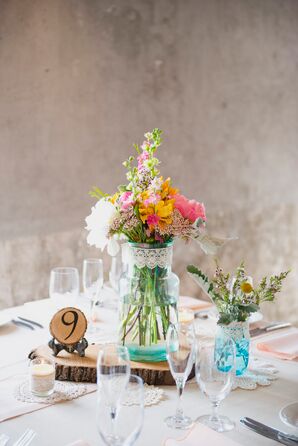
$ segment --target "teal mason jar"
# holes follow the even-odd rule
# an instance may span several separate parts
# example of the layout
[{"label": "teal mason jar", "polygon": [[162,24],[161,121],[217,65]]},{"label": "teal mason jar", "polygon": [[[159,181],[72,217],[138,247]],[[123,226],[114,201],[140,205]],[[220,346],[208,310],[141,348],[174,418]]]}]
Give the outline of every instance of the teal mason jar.
[{"label": "teal mason jar", "polygon": [[132,361],[145,362],[155,362],[166,361],[166,335],[170,323],[177,323],[177,303],[179,295],[179,279],[171,270],[173,247],[173,242],[161,244],[141,244],[129,242],[126,251],[127,272],[120,278],[120,343],[127,346]]},{"label": "teal mason jar", "polygon": [[220,353],[221,345],[221,339],[228,337],[234,340],[235,346],[236,362],[235,360],[236,374],[238,377],[244,374],[248,366],[249,360],[250,339],[249,330],[249,325],[248,321],[240,322],[235,321],[227,325],[218,325],[218,328],[216,336],[216,352]]}]

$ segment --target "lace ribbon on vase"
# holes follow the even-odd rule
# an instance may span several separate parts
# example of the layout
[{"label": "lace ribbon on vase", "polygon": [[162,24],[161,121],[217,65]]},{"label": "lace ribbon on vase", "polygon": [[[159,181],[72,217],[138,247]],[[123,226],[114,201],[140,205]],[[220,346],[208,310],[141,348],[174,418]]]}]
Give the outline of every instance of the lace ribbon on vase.
[{"label": "lace ribbon on vase", "polygon": [[171,246],[161,248],[154,248],[150,249],[135,247],[131,247],[130,251],[134,264],[139,268],[147,267],[152,269],[156,267],[165,268],[171,265],[172,259],[173,247]]},{"label": "lace ribbon on vase", "polygon": [[54,404],[62,401],[71,400],[79,397],[87,393],[88,388],[87,385],[69,382],[64,382],[56,381],[54,391],[51,395],[44,397],[39,397],[32,394],[30,390],[29,381],[27,380],[22,382],[15,388],[14,393],[14,397],[19,401],[31,403],[50,404]]},{"label": "lace ribbon on vase", "polygon": [[261,360],[257,358],[251,358],[250,360],[248,369],[240,376],[235,376],[232,388],[233,390],[239,388],[247,390],[253,390],[260,386],[269,386],[272,382],[278,378],[278,370],[272,365]]}]

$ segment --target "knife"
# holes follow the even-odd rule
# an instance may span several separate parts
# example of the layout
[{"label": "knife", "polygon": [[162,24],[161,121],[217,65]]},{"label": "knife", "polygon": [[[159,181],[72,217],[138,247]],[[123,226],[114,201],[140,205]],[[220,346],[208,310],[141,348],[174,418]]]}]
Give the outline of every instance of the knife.
[{"label": "knife", "polygon": [[240,422],[252,430],[259,434],[288,446],[294,446],[298,444],[298,437],[293,435],[287,434],[272,428],[254,420],[247,417],[243,417],[245,418],[240,419]]},{"label": "knife", "polygon": [[18,320],[19,318],[20,320],[36,326],[40,328],[44,328],[45,327],[41,324],[35,321],[27,319],[23,317],[18,316]]},{"label": "knife", "polygon": [[274,323],[276,324],[271,324],[265,327],[261,328],[257,328],[250,330],[250,336],[253,337],[266,333],[269,333],[275,330],[276,330],[289,327],[291,326],[291,323]]}]

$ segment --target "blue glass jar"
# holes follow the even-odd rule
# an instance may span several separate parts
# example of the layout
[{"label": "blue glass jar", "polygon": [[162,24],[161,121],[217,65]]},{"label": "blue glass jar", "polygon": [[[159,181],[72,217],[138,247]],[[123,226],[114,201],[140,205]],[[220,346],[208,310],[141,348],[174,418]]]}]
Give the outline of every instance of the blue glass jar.
[{"label": "blue glass jar", "polygon": [[239,376],[243,375],[248,366],[249,360],[250,339],[249,330],[249,324],[247,320],[243,322],[233,322],[228,325],[218,325],[217,337],[216,342],[220,349],[220,339],[223,338],[229,337],[233,340],[235,344],[236,354],[236,375]]},{"label": "blue glass jar", "polygon": [[177,322],[177,302],[179,295],[179,279],[171,270],[173,242],[161,244],[145,244],[129,243],[126,252],[128,268],[126,273],[120,278],[120,343],[127,346],[132,361],[143,362],[157,362],[166,361],[166,336],[169,324]]}]

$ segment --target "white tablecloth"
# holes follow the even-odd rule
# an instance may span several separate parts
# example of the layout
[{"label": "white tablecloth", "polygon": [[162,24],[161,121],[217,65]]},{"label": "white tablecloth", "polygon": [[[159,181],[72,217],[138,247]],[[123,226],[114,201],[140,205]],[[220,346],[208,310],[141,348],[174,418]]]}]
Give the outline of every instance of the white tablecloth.
[{"label": "white tablecloth", "polygon": [[[298,362],[275,360],[270,358],[270,362],[280,371],[279,378],[267,387],[260,387],[252,392],[238,389],[232,392],[222,404],[220,410],[236,422],[236,429],[231,432],[222,434],[244,445],[270,445],[274,442],[244,428],[238,421],[243,416],[247,416],[289,432],[294,432],[280,421],[278,413],[280,408],[288,403],[298,399]],[[14,441],[28,427],[34,429],[38,435],[32,442],[32,446],[63,446],[80,438],[87,440],[93,446],[103,444],[97,433],[95,421],[96,392],[68,402],[64,402],[53,406],[0,423],[0,433],[7,433]],[[26,373],[28,352],[37,345],[47,342],[49,338],[48,329],[31,331],[8,324],[0,328],[0,379],[19,373]],[[183,432],[169,430],[163,423],[164,418],[175,411],[176,403],[176,392],[174,387],[165,387],[166,399],[157,405],[145,408],[145,419],[142,433],[137,443],[140,446],[155,446],[162,445],[165,438],[182,436]],[[37,320],[43,324],[47,324],[53,312],[50,301],[48,299],[1,311],[0,315],[8,314],[13,317],[19,315]],[[210,412],[210,404],[200,391],[195,383],[190,383],[186,385],[183,402],[185,413],[194,418]],[[115,311],[104,308],[100,310],[103,330],[99,337],[103,340],[116,338],[116,327],[117,315]]]}]

